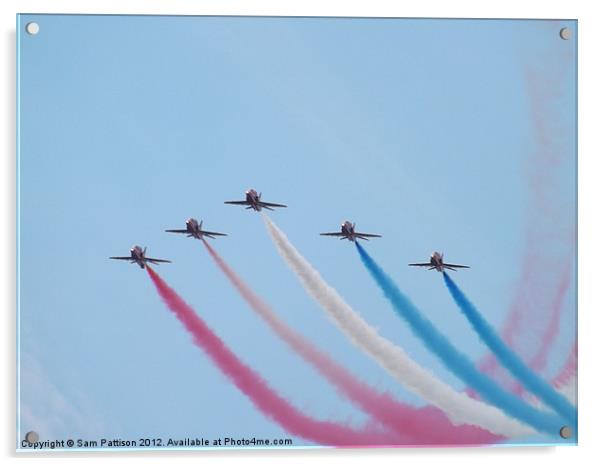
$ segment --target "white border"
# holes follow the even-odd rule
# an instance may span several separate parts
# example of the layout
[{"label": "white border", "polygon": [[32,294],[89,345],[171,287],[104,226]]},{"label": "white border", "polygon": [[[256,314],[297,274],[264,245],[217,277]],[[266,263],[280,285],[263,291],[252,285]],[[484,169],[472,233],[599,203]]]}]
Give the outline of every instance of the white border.
[{"label": "white border", "polygon": [[[157,464],[173,457],[185,463],[241,463],[251,464],[301,463],[356,464],[377,460],[383,464],[397,464],[401,461],[439,464],[446,461],[461,462],[465,465],[482,465],[486,460],[488,466],[545,462],[546,466],[594,463],[598,453],[598,433],[602,430],[596,425],[597,415],[602,414],[599,399],[601,393],[599,361],[602,305],[596,288],[602,256],[599,251],[602,238],[600,215],[600,147],[597,135],[601,134],[599,111],[601,105],[599,84],[602,80],[599,52],[602,37],[596,2],[587,0],[543,1],[507,0],[503,2],[468,0],[427,0],[411,2],[379,0],[280,0],[89,0],[85,2],[72,0],[52,1],[3,0],[0,4],[2,31],[2,74],[3,110],[0,114],[3,150],[0,185],[2,189],[1,218],[5,221],[0,244],[3,261],[0,278],[1,296],[5,297],[5,304],[2,308],[3,320],[2,385],[3,417],[0,429],[1,452],[6,464],[16,463],[15,442],[15,154],[15,13],[102,13],[135,14],[339,16],[565,18],[579,19],[579,341],[580,345],[579,364],[580,446],[556,448],[436,449],[426,450],[336,450],[204,452],[94,453],[45,453],[43,461],[61,465],[68,457],[78,462],[95,463],[109,459],[127,458],[132,463]],[[34,457],[19,453],[19,465],[42,460],[41,455]]]}]

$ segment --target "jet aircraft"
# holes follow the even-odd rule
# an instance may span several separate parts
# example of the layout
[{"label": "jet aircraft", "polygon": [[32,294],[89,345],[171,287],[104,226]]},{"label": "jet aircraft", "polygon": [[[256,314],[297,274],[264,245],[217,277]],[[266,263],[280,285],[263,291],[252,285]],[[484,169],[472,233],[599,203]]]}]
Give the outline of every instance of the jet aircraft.
[{"label": "jet aircraft", "polygon": [[186,222],[186,229],[178,229],[164,230],[167,232],[185,234],[189,237],[200,239],[204,236],[214,239],[216,235],[217,236],[227,236],[227,234],[223,233],[208,231],[202,229],[202,225],[203,221],[199,222],[193,218],[189,218]]},{"label": "jet aircraft", "polygon": [[162,263],[171,263],[171,261],[162,259],[158,259],[146,257],[146,246],[143,250],[140,246],[134,245],[130,250],[131,255],[124,257],[110,257],[110,259],[121,260],[126,260],[137,264],[144,269],[147,263],[157,264]]},{"label": "jet aircraft", "polygon": [[444,263],[443,258],[443,254],[435,251],[432,254],[430,258],[430,262],[426,263],[414,263],[408,264],[409,266],[428,267],[428,270],[432,270],[435,269],[439,272],[444,272],[445,269],[456,271],[457,268],[471,268],[465,265],[451,264]]},{"label": "jet aircraft", "polygon": [[381,235],[377,234],[360,233],[355,231],[355,223],[351,223],[350,221],[345,221],[341,226],[341,232],[324,233],[320,233],[320,235],[325,236],[329,236],[338,237],[342,240],[347,239],[355,243],[357,238],[364,240],[368,240],[368,238],[372,238],[381,237]]},{"label": "jet aircraft", "polygon": [[287,207],[286,205],[274,203],[265,202],[261,200],[262,193],[257,193],[256,189],[250,189],[245,192],[246,199],[239,201],[226,201],[223,203],[234,205],[242,205],[247,206],[246,209],[252,209],[259,212],[264,208],[272,211],[274,207]]}]

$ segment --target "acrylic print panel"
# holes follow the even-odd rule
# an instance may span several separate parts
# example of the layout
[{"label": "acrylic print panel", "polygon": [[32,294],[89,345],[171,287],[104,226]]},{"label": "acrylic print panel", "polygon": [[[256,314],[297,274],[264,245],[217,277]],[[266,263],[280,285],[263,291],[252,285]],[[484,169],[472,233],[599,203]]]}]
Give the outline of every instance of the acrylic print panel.
[{"label": "acrylic print panel", "polygon": [[576,20],[506,20],[22,15],[18,16],[18,414],[18,450],[260,448],[575,444],[577,439],[576,370]]}]

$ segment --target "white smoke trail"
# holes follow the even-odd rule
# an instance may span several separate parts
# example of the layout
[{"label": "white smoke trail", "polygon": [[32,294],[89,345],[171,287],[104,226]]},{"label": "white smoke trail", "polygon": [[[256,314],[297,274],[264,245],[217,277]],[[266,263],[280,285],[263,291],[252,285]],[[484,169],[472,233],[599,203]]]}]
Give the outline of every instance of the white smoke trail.
[{"label": "white smoke trail", "polygon": [[458,392],[412,360],[403,350],[383,337],[343,300],[336,290],[326,283],[315,269],[301,255],[288,240],[286,235],[263,213],[263,220],[278,251],[290,268],[296,273],[305,289],[318,303],[335,323],[352,342],[368,354],[406,388],[444,411],[454,424],[469,424],[479,426],[495,434],[513,438],[533,434],[533,429],[508,417],[498,409],[482,402],[471,398],[466,393]]}]

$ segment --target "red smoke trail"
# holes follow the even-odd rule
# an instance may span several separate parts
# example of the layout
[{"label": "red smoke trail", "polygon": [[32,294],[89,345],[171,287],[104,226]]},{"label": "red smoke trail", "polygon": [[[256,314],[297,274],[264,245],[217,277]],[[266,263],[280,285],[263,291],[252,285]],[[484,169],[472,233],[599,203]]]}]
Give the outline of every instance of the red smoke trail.
[{"label": "red smoke trail", "polygon": [[[552,314],[548,324],[542,337],[542,343],[534,357],[529,364],[532,369],[537,372],[542,372],[546,367],[551,348],[556,339],[559,331],[561,314],[564,306],[565,299],[571,283],[571,273],[572,269],[571,265],[572,261],[570,261],[565,268],[563,275],[552,304]],[[524,394],[524,389],[521,384],[517,382],[512,390],[518,394]]]},{"label": "red smoke trail", "polygon": [[240,360],[177,293],[164,282],[154,270],[147,266],[147,271],[162,299],[193,337],[195,344],[205,351],[215,364],[252,402],[263,414],[275,421],[287,431],[292,434],[324,445],[335,446],[382,446],[399,444],[399,436],[390,434],[371,428],[357,430],[335,422],[315,420],[299,411],[280,395],[271,389],[263,378]]},{"label": "red smoke trail", "polygon": [[557,389],[568,383],[569,380],[575,375],[577,367],[577,343],[575,342],[570,353],[561,370],[552,381],[552,383]]},{"label": "red smoke trail", "polygon": [[319,350],[302,336],[283,322],[274,312],[269,305],[253,292],[235,273],[209,244],[203,238],[203,243],[218,266],[249,305],[270,327],[274,332],[360,408],[375,419],[404,436],[407,444],[418,445],[472,445],[497,442],[503,439],[477,427],[466,425],[454,426],[442,411],[434,407],[418,408],[398,402],[388,395],[377,391],[358,379],[343,367]]},{"label": "red smoke trail", "polygon": [[566,268],[556,293],[552,306],[552,314],[549,325],[546,329],[542,339],[542,343],[530,364],[533,369],[537,371],[542,371],[545,367],[547,363],[547,357],[559,331],[560,319],[565,299],[571,283],[571,267],[570,263]]},{"label": "red smoke trail", "polygon": [[[574,71],[573,49],[567,47],[565,52],[547,60],[530,61],[526,68],[526,88],[534,137],[534,148],[525,165],[531,196],[529,204],[526,250],[514,300],[502,330],[504,339],[524,360],[529,361],[541,370],[545,368],[550,348],[556,337],[563,300],[571,282],[570,265],[574,256],[575,226],[572,218],[568,221],[566,212],[574,208],[575,200],[563,176],[574,152],[571,140],[574,136],[570,123],[558,117],[572,104],[567,78],[571,78]],[[480,369],[493,376],[506,387],[518,387],[507,373],[490,354],[479,365]],[[548,29],[542,33],[557,34],[557,22],[543,25]],[[545,294],[550,290],[557,290],[556,295]],[[540,56],[548,51],[535,51]],[[556,273],[559,269],[567,272]]]},{"label": "red smoke trail", "polygon": [[[565,305],[566,296],[572,282],[572,256],[566,263],[549,308],[550,316],[540,316],[547,324],[541,333],[541,343],[529,360],[529,367],[540,373],[546,368],[549,354],[559,332],[561,315]],[[526,316],[530,306],[516,306],[508,318],[503,330],[503,340],[519,353],[520,347],[516,341],[520,335],[526,334],[525,328],[532,324],[532,320],[528,320]],[[495,377],[498,381],[506,386],[516,394],[521,395],[525,392],[521,384],[512,378],[503,367],[499,366],[497,361],[493,355],[489,354],[479,365],[480,370]],[[528,270],[532,270],[531,266],[526,265],[524,274],[529,275]],[[472,397],[478,397],[472,390],[467,390]],[[532,273],[537,273],[534,269]]]},{"label": "red smoke trail", "polygon": [[[551,305],[551,316],[546,319],[547,325],[544,330],[541,343],[528,366],[540,374],[546,367],[551,348],[555,341],[559,331],[561,315],[564,308],[565,300],[572,281],[572,256],[566,263]],[[478,365],[480,370],[493,376],[497,374],[497,379],[505,381],[511,391],[519,395],[525,395],[525,390],[520,383],[512,378],[503,367],[499,366],[494,356],[490,354]],[[518,312],[521,308],[516,308],[517,312],[510,315],[503,332],[503,338],[505,342],[512,346],[514,336],[518,335],[524,324],[523,312]],[[467,393],[474,398],[478,398],[478,394],[468,388]],[[566,367],[569,372],[571,367],[568,363],[573,354],[572,352],[568,357]],[[574,374],[574,369],[572,373],[568,373],[567,380]],[[577,351],[575,346],[573,352]]]},{"label": "red smoke trail", "polygon": [[[540,374],[546,367],[551,348],[559,332],[560,320],[566,296],[571,283],[572,259],[567,262],[562,277],[552,303],[551,314],[542,336],[542,341],[536,353],[529,363],[529,367]],[[519,313],[515,321],[510,321],[503,334],[504,339],[506,343],[512,342],[513,337],[517,332],[522,321]],[[497,365],[497,361],[493,355],[488,355],[486,359],[479,366],[482,371],[490,374],[495,372]],[[517,381],[513,379],[510,390],[518,395],[525,395],[524,387]],[[478,396],[470,390],[471,396]]]}]

